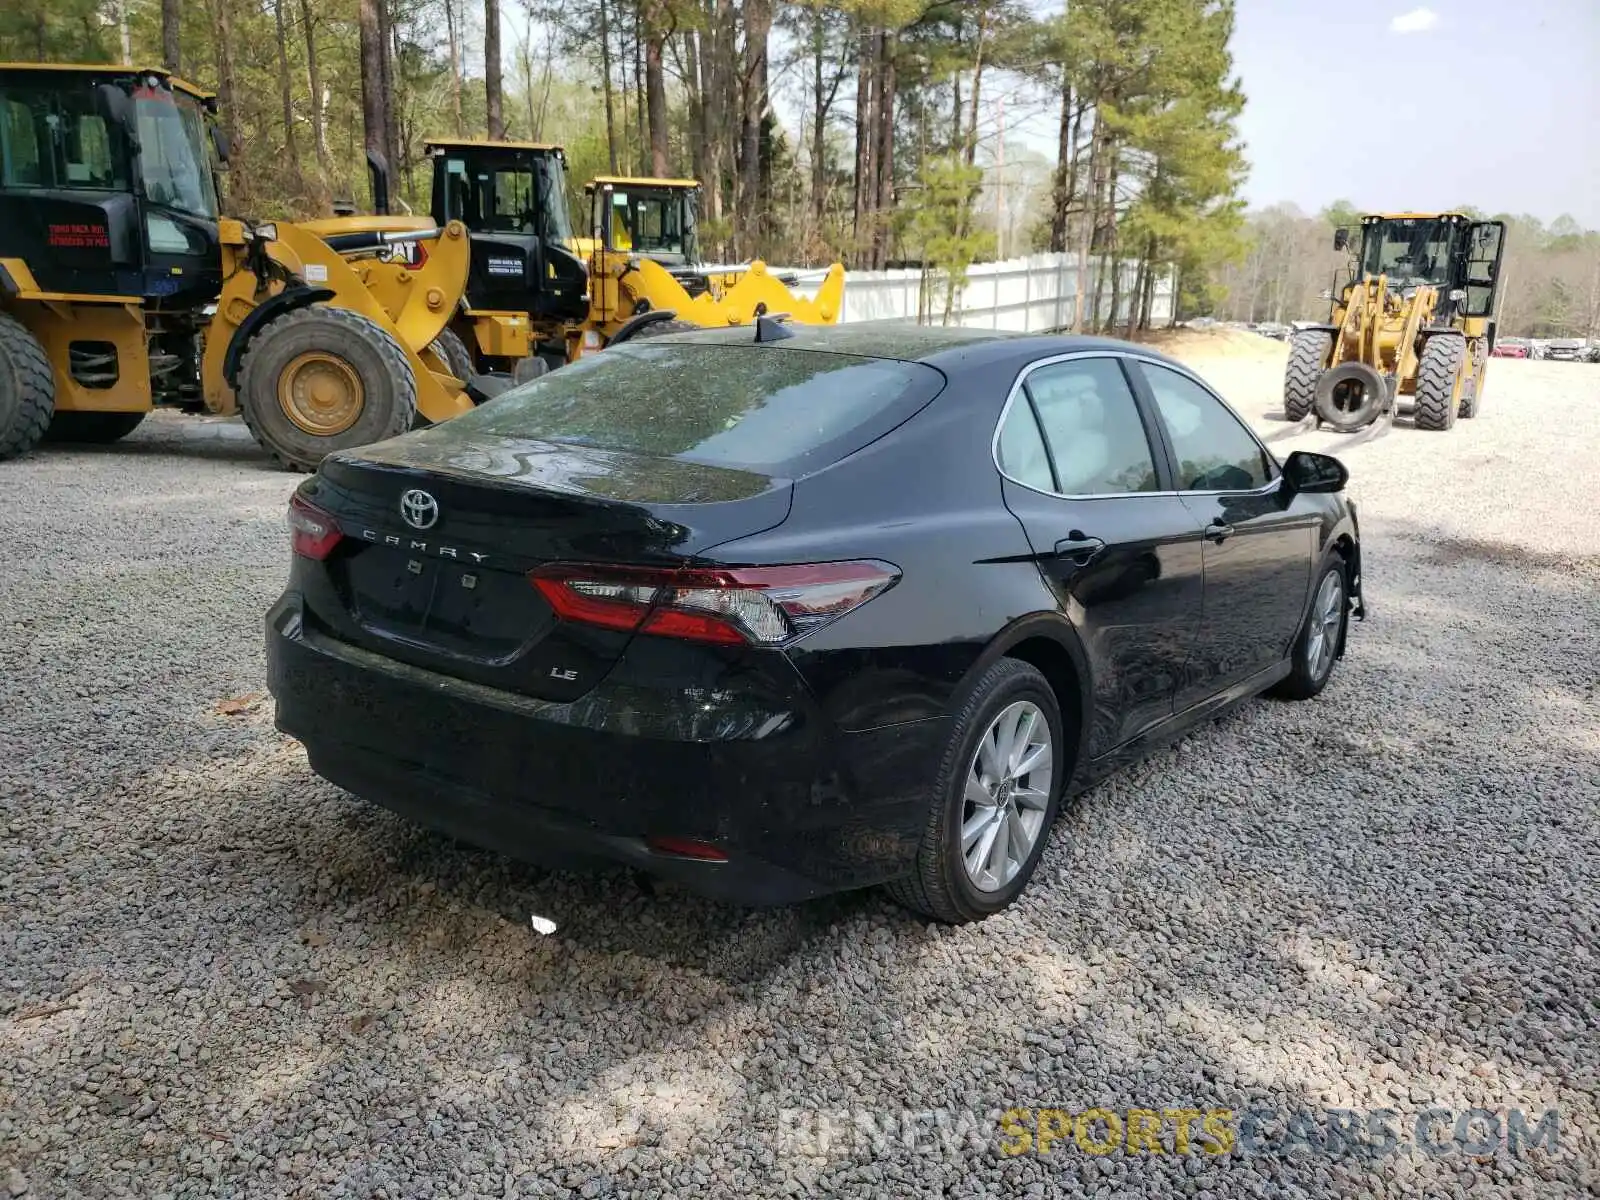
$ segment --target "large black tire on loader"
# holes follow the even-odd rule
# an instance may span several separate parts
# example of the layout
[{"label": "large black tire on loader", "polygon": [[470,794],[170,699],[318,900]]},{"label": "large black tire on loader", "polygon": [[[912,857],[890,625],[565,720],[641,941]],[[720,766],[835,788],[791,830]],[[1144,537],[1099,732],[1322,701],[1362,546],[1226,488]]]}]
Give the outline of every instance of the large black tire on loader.
[{"label": "large black tire on loader", "polygon": [[363,315],[344,309],[317,305],[292,311],[269,322],[250,342],[240,365],[238,396],[242,417],[259,443],[292,470],[313,471],[327,454],[384,440],[410,430],[417,412],[416,381],[404,350],[386,330]]},{"label": "large black tire on loader", "polygon": [[1348,361],[1339,364],[1322,374],[1317,384],[1314,404],[1319,420],[1337,432],[1355,432],[1369,425],[1389,407],[1388,380],[1374,368],[1364,362]]},{"label": "large black tire on loader", "polygon": [[445,328],[428,347],[433,353],[449,370],[453,376],[464,383],[470,380],[475,372],[475,366],[472,355],[463,340],[452,330]]},{"label": "large black tire on loader", "polygon": [[1465,338],[1457,333],[1441,333],[1428,336],[1419,359],[1415,395],[1414,425],[1418,430],[1443,431],[1453,427],[1457,414],[1455,399],[1456,384],[1466,352]]},{"label": "large black tire on loader", "polygon": [[630,336],[629,341],[675,334],[701,331],[704,327],[687,321],[676,319],[664,319],[644,326]]},{"label": "large black tire on loader", "polygon": [[1287,420],[1297,422],[1304,419],[1312,412],[1316,397],[1316,390],[1333,343],[1333,334],[1325,330],[1299,330],[1292,335],[1284,382],[1284,411]]},{"label": "large black tire on loader", "polygon": [[54,413],[54,380],[48,357],[39,342],[25,326],[8,315],[0,312],[0,460],[19,456],[34,448],[43,437]]},{"label": "large black tire on loader", "polygon": [[99,412],[57,411],[46,432],[45,441],[93,444],[108,444],[121,439],[138,427],[148,412]]}]

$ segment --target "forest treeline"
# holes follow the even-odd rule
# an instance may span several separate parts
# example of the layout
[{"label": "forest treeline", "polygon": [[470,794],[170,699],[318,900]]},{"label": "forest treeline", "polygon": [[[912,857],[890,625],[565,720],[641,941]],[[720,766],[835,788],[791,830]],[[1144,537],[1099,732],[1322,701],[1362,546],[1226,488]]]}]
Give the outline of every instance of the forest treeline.
[{"label": "forest treeline", "polygon": [[[914,261],[939,270],[947,309],[970,263],[1033,248],[1120,260],[1125,270],[1077,273],[1097,286],[1075,298],[1079,327],[1147,326],[1158,277],[1175,275],[1181,312],[1260,320],[1316,318],[1334,269],[1327,218],[1280,207],[1246,216],[1238,194],[1247,168],[1235,125],[1245,102],[1231,59],[1233,0],[456,0],[42,0],[0,10],[0,59],[157,62],[218,93],[221,123],[236,149],[225,187],[229,211],[255,217],[326,214],[337,198],[367,204],[366,151],[390,162],[399,201],[424,212],[429,202],[423,140],[439,134],[562,143],[574,192],[593,173],[692,175],[704,182],[700,240],[710,255],[817,266],[839,258],[860,269]],[[1506,318],[1520,330],[1595,321],[1600,283],[1596,236],[1519,217],[1512,232]],[[1007,104],[1054,129],[1053,163],[1006,133]]]},{"label": "forest treeline", "polygon": [[[1157,275],[1175,268],[1198,295],[1218,262],[1237,251],[1244,160],[1234,126],[1244,101],[1231,67],[1232,0],[1078,0],[1046,10],[1024,0],[226,0],[45,0],[0,12],[0,56],[32,60],[157,62],[218,93],[222,123],[236,149],[226,188],[230,210],[254,216],[322,214],[341,196],[366,202],[365,150],[391,162],[399,199],[420,210],[428,204],[422,141],[432,134],[502,137],[563,143],[575,184],[597,171],[692,175],[705,183],[701,238],[710,253],[807,265],[839,258],[859,268],[913,260],[938,267],[949,300],[969,264],[996,252],[996,205],[987,202],[984,169],[1005,155],[1002,88],[1022,88],[1056,125],[1058,152],[1010,249],[1042,248],[1125,260],[1128,270],[1102,273],[1099,293],[1077,297],[1083,325],[1106,325],[1118,311],[1147,322]],[[774,104],[780,85],[797,120],[787,128]]]}]

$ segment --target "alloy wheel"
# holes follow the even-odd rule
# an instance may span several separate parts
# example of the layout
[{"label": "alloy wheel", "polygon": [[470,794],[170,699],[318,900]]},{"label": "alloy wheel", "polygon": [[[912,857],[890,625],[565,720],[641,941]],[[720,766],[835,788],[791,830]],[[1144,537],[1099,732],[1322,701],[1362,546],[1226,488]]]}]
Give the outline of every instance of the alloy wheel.
[{"label": "alloy wheel", "polygon": [[1010,704],[996,716],[980,740],[969,767],[965,785],[960,851],[969,880],[980,891],[995,892],[1009,884],[1029,859],[1041,835],[1050,800],[1054,766],[1054,755],[1049,722],[1040,708],[1030,701],[1020,700]]},{"label": "alloy wheel", "polygon": [[1306,668],[1313,679],[1320,680],[1330,667],[1337,648],[1337,641],[1344,608],[1344,591],[1341,572],[1334,570],[1325,575],[1316,595],[1311,611],[1306,648]]}]

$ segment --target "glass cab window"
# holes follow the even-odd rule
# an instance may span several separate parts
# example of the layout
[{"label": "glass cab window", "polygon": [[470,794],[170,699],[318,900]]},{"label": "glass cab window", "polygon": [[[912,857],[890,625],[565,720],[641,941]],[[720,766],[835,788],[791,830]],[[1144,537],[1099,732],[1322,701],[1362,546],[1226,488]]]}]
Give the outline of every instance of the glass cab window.
[{"label": "glass cab window", "polygon": [[139,142],[139,163],[146,199],[151,203],[196,216],[214,218],[219,211],[208,149],[208,136],[204,117],[197,102],[190,96],[142,86],[133,92]]},{"label": "glass cab window", "polygon": [[128,189],[125,140],[95,108],[93,92],[89,89],[49,90],[30,88],[0,88],[0,178],[7,187],[124,191]]},{"label": "glass cab window", "polygon": [[1366,276],[1387,275],[1392,286],[1443,285],[1450,283],[1452,223],[1436,218],[1401,218],[1371,222],[1364,227],[1363,270]]}]

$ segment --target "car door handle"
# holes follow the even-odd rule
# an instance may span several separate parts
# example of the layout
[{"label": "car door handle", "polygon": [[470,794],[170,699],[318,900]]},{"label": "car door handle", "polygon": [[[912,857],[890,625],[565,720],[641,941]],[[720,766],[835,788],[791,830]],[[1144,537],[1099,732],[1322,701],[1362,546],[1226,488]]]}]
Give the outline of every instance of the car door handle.
[{"label": "car door handle", "polygon": [[1220,521],[1213,521],[1204,528],[1204,535],[1206,539],[1219,544],[1234,533],[1234,526]]},{"label": "car door handle", "polygon": [[1056,556],[1070,558],[1079,565],[1083,565],[1106,547],[1103,539],[1087,536],[1074,529],[1067,538],[1057,541],[1053,550]]}]

